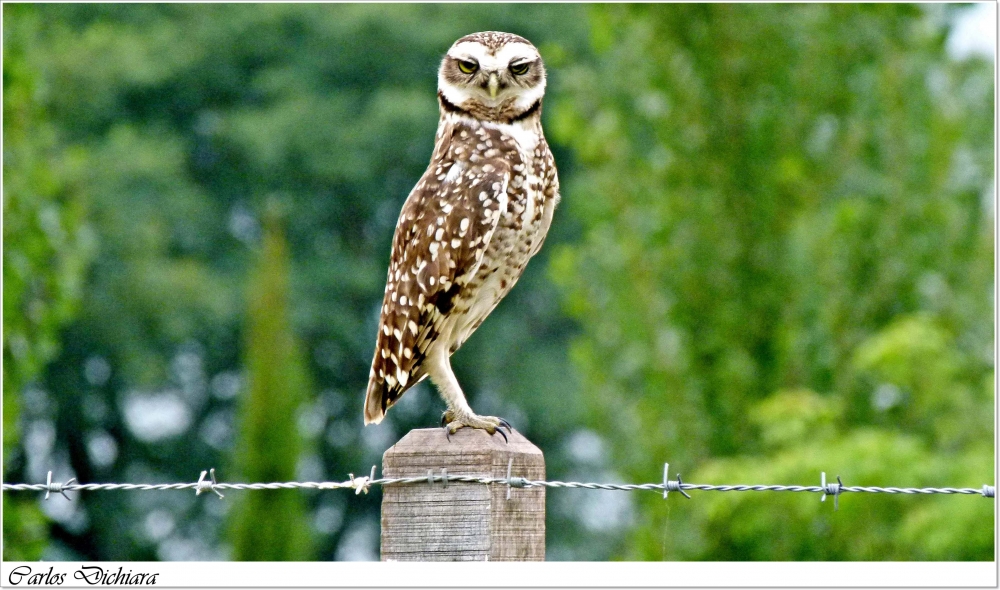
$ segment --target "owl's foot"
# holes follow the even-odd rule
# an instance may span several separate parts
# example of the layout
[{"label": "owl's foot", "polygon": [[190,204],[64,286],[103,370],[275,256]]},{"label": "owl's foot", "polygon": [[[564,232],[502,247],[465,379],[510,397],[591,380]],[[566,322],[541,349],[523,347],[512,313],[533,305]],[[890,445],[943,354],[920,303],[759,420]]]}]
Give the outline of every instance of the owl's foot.
[{"label": "owl's foot", "polygon": [[[443,415],[441,422],[445,429],[447,437],[464,427],[484,430],[491,435],[499,432],[507,443],[507,434],[513,429],[505,419],[491,416],[481,416],[473,414],[467,415],[459,415],[448,409]],[[508,433],[503,432],[505,427]]]}]

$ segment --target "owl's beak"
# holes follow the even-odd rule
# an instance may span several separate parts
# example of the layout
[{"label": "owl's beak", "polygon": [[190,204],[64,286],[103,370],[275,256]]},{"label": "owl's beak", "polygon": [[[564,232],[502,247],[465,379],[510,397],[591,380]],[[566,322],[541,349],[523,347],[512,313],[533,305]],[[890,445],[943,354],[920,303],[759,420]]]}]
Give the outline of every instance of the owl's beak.
[{"label": "owl's beak", "polygon": [[488,83],[488,87],[490,94],[491,99],[496,99],[499,87],[499,81],[498,77],[496,73],[491,73]]}]

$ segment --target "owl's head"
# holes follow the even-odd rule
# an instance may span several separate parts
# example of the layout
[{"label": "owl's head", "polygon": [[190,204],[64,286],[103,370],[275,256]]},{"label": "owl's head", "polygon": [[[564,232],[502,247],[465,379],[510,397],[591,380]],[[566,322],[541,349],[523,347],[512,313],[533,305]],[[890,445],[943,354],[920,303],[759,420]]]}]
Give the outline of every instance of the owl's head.
[{"label": "owl's head", "polygon": [[493,120],[516,120],[539,111],[546,84],[546,73],[538,50],[527,40],[514,34],[499,32],[479,32],[460,38],[450,48],[442,61],[438,77],[438,88],[443,107],[450,110],[454,108],[475,117]]}]

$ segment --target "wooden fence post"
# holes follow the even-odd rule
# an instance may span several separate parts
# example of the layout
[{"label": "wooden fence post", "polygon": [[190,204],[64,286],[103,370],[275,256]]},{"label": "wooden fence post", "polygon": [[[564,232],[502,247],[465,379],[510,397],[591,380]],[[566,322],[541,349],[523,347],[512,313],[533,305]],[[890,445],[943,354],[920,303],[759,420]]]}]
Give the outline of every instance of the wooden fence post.
[{"label": "wooden fence post", "polygon": [[[539,561],[545,558],[545,487],[511,488],[509,501],[507,485],[449,482],[384,485],[381,518],[381,560],[388,561]],[[541,451],[517,431],[511,432],[507,444],[499,433],[491,436],[484,431],[463,428],[447,439],[443,428],[413,430],[383,454],[383,478],[427,476],[429,470],[438,477],[445,468],[448,475],[470,475],[480,477],[506,477],[509,460],[513,459],[511,475],[536,480],[545,479],[544,459]]]}]

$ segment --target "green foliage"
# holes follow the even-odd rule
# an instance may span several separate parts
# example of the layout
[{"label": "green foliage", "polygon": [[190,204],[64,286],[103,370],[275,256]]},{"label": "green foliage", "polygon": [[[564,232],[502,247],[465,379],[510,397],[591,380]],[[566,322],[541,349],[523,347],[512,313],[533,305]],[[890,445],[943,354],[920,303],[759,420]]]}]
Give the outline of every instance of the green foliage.
[{"label": "green foliage", "polygon": [[[240,401],[238,467],[241,477],[250,482],[293,481],[302,446],[296,424],[297,411],[312,397],[309,379],[305,369],[302,352],[291,330],[288,299],[289,255],[278,213],[272,209],[265,221],[259,264],[251,274],[246,351],[249,386],[247,395]],[[311,546],[302,493],[296,490],[266,490],[259,493],[247,494],[233,514],[232,523],[233,558],[239,560],[273,561],[310,559]]]},{"label": "green foliage", "polygon": [[805,388],[797,390],[779,390],[753,407],[748,417],[752,424],[758,428],[760,440],[763,446],[770,449],[786,448],[807,443],[811,440],[830,439],[837,420],[842,416],[842,406],[840,398],[822,396]]},{"label": "green foliage", "polygon": [[[36,9],[30,6],[4,6],[4,16],[19,23],[4,35],[3,102],[4,154],[3,187],[3,272],[4,298],[3,393],[5,480],[19,479],[24,473],[25,460],[16,447],[20,432],[20,392],[59,351],[59,329],[75,316],[82,293],[82,280],[93,251],[93,239],[85,222],[85,203],[69,178],[75,161],[63,146],[60,134],[38,99],[38,83],[25,54],[38,35],[40,24]],[[15,499],[4,494],[4,560],[39,560],[47,534],[45,521],[37,507],[26,498]]]},{"label": "green foliage", "polygon": [[[797,483],[826,471],[852,485],[981,485],[992,480],[992,211],[987,205],[992,178],[992,67],[979,59],[955,62],[944,53],[945,17],[940,7],[821,5],[594,6],[591,37],[599,56],[596,66],[577,65],[569,76],[573,89],[554,106],[556,137],[577,147],[583,168],[566,185],[566,207],[584,225],[581,240],[555,254],[552,275],[567,290],[567,309],[583,324],[584,334],[572,344],[593,426],[609,440],[631,479],[655,478],[655,462],[667,460],[690,481],[729,483]],[[649,498],[641,503],[637,534],[619,556],[648,559],[990,559],[993,554],[992,505],[975,499],[842,497],[839,513],[812,496],[725,494],[673,508]]]},{"label": "green foliage", "polygon": [[[57,329],[72,318],[80,298],[83,273],[92,251],[92,239],[84,222],[84,203],[67,178],[72,162],[58,136],[58,132],[39,103],[34,75],[27,63],[25,51],[38,25],[36,13],[29,7],[6,7],[21,26],[5,37],[4,100],[4,137],[5,149],[4,184],[4,365],[5,399],[16,399],[16,392],[41,369],[58,351]],[[12,423],[6,433],[10,437],[17,431]]]}]

